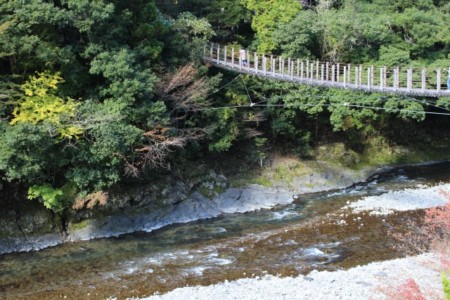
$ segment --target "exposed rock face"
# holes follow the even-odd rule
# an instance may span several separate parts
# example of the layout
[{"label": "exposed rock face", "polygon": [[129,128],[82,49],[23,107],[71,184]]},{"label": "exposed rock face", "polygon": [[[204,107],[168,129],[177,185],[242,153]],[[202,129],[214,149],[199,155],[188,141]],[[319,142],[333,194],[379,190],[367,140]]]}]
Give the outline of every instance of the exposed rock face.
[{"label": "exposed rock face", "polygon": [[286,205],[294,201],[293,195],[289,191],[263,187],[258,185],[251,185],[243,189],[230,188],[212,201],[214,202],[222,213],[240,213],[273,207],[277,205]]},{"label": "exposed rock face", "polygon": [[151,231],[175,223],[183,223],[203,219],[210,218],[229,213],[241,213],[290,203],[294,200],[292,193],[286,190],[267,188],[257,185],[251,185],[241,189],[228,187],[227,179],[223,176],[210,172],[207,176],[194,182],[166,180],[157,184],[150,183],[124,189],[111,190],[108,203],[103,206],[79,211],[74,211],[64,232],[55,224],[52,214],[41,207],[19,216],[13,211],[0,217],[0,224],[2,231],[0,238],[0,253],[36,250],[55,245],[68,241],[77,241],[105,237],[116,236],[137,231]]},{"label": "exposed rock face", "polygon": [[252,211],[263,208],[269,208],[279,205],[288,204],[293,201],[292,194],[287,191],[283,191],[266,188],[257,185],[253,185],[243,189],[230,188],[215,198],[210,199],[198,192],[192,193],[186,200],[162,206],[156,209],[148,209],[155,206],[146,207],[138,212],[134,213],[126,213],[116,214],[92,220],[87,223],[81,228],[69,227],[68,235],[67,239],[71,241],[86,240],[102,237],[115,236],[126,233],[138,231],[152,231],[167,225],[178,223],[184,223],[202,219],[216,217],[222,214],[231,213],[240,213]]},{"label": "exposed rock face", "polygon": [[0,213],[0,254],[10,252],[36,250],[51,246],[56,245],[62,242],[62,237],[60,228],[55,224],[53,214],[40,205],[31,205],[31,209],[24,210],[19,207]]}]

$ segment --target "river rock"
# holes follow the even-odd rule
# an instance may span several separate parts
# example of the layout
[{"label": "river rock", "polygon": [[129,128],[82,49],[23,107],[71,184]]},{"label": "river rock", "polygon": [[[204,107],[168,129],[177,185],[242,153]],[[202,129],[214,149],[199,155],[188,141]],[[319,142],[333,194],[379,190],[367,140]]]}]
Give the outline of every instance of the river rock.
[{"label": "river rock", "polygon": [[262,186],[253,184],[245,188],[240,189],[234,188],[227,189],[227,190],[212,201],[214,202],[222,213],[242,213],[266,208],[270,208],[279,205],[285,205],[293,202],[292,193],[286,190],[282,190],[270,188],[266,188]]},{"label": "river rock", "polygon": [[5,253],[26,251],[37,250],[52,246],[59,244],[63,241],[60,232],[59,228],[56,227],[53,220],[53,216],[50,211],[41,206],[33,205],[35,209],[21,211],[20,214],[13,210],[0,214],[0,254]]},{"label": "river rock", "polygon": [[20,227],[22,232],[27,235],[31,234],[35,234],[41,232],[49,232],[54,231],[55,228],[53,220],[53,216],[49,210],[40,209],[20,216],[20,217],[17,221],[18,226]]},{"label": "river rock", "polygon": [[53,246],[60,244],[64,241],[63,237],[58,233],[48,233],[50,234],[45,234],[27,237],[23,237],[7,238],[0,239],[0,254],[15,252],[24,252],[38,250]]}]

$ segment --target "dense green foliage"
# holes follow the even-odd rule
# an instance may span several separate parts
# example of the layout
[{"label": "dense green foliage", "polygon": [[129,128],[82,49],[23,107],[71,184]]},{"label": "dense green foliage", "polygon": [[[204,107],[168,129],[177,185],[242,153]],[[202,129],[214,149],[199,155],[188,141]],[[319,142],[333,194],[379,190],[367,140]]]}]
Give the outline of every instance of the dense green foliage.
[{"label": "dense green foliage", "polygon": [[303,1],[289,0],[213,0],[154,1],[150,0],[123,1],[115,0],[12,0],[0,2],[0,180],[27,186],[29,198],[38,199],[48,208],[60,213],[72,204],[74,197],[108,188],[129,176],[157,175],[160,170],[188,158],[227,151],[242,143],[254,162],[260,164],[266,157],[268,146],[275,141],[290,144],[298,154],[307,155],[310,146],[323,140],[334,131],[344,132],[350,143],[381,134],[391,140],[390,124],[404,121],[405,129],[425,119],[425,111],[437,106],[449,108],[450,99],[440,99],[434,104],[428,99],[415,99],[302,86],[262,80],[241,75],[224,73],[202,66],[201,57],[204,45],[209,42],[246,46],[254,50],[294,57],[358,63],[368,62],[379,65],[446,66],[450,64],[450,5],[447,1],[413,0],[392,1],[382,0],[308,1],[316,4],[302,7]]},{"label": "dense green foliage", "polygon": [[450,281],[445,272],[444,274],[443,272],[442,276],[442,280],[444,295],[445,299],[448,300],[450,299]]},{"label": "dense green foliage", "polygon": [[256,40],[258,51],[266,53],[276,49],[276,44],[273,37],[275,29],[290,22],[300,11],[301,7],[297,0],[242,0],[246,8],[254,12],[254,15],[252,19],[252,27],[256,33]]}]

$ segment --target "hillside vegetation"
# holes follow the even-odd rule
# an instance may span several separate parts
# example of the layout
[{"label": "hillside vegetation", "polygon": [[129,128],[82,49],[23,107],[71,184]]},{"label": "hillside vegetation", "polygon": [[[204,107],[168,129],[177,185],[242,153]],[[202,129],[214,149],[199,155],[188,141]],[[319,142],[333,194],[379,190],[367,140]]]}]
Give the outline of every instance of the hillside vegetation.
[{"label": "hillside vegetation", "polygon": [[[193,161],[228,159],[223,153],[235,153],[257,167],[267,163],[271,152],[276,151],[314,159],[316,146],[333,142],[343,142],[349,153],[359,153],[367,157],[367,151],[396,146],[448,149],[449,115],[430,115],[426,112],[449,113],[450,99],[415,99],[392,95],[370,94],[268,81],[205,67],[201,59],[204,44],[214,42],[255,51],[299,58],[393,66],[422,66],[447,68],[450,64],[450,2],[442,0],[331,0],[307,1],[285,0],[158,0],[121,1],[117,0],[12,0],[0,2],[0,192],[13,200],[21,194],[41,202],[55,213],[63,213],[76,202],[81,208],[86,195],[131,181],[150,180],[163,172],[189,172],[187,165]],[[261,107],[235,108],[251,103],[265,104]],[[364,108],[350,107],[344,103],[359,105]]]}]

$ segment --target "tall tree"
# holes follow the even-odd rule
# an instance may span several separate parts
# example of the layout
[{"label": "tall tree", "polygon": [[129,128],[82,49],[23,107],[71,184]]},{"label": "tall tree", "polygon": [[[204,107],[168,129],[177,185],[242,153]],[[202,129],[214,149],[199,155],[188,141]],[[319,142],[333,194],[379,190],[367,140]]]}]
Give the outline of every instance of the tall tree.
[{"label": "tall tree", "polygon": [[301,9],[300,3],[296,0],[242,0],[243,4],[248,10],[252,11],[254,15],[252,19],[252,27],[256,34],[256,43],[258,51],[265,52],[269,52],[276,49],[277,45],[274,39],[274,33],[277,27],[284,23],[290,22],[297,14]]}]

